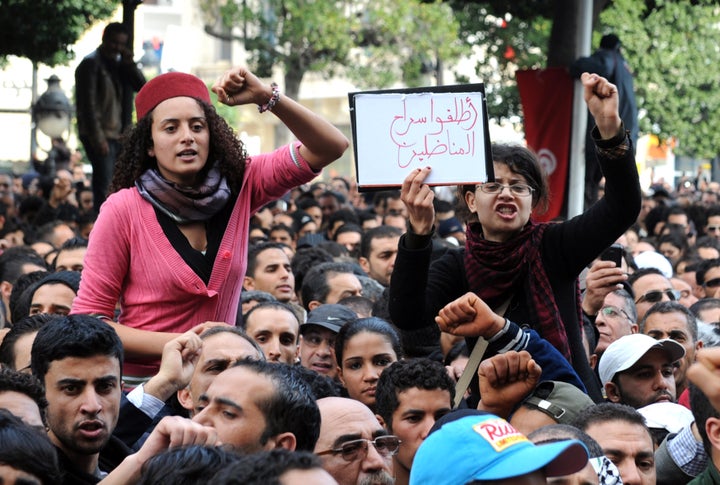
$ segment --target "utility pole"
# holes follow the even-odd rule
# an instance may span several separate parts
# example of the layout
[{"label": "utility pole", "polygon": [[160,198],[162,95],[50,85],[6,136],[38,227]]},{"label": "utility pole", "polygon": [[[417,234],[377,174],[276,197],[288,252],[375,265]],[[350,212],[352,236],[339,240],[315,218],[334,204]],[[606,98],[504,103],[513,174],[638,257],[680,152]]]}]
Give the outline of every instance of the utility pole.
[{"label": "utility pole", "polygon": [[[575,80],[574,89],[570,157],[570,178],[568,190],[568,210],[567,219],[571,218],[582,213],[584,209],[585,177],[585,169],[586,165],[584,145],[586,140],[587,110],[583,96],[583,88],[580,80]],[[575,54],[576,59],[590,54],[592,30],[592,14],[593,4],[592,0],[580,0],[578,11],[578,25],[576,42],[577,50]]]},{"label": "utility pole", "polygon": [[[142,0],[123,0],[123,23],[128,31],[128,44],[130,49],[132,50],[134,45],[134,39],[135,11],[138,5],[142,4]],[[133,103],[134,93],[130,90],[125,90],[122,101],[124,117],[122,121],[124,126],[131,126],[132,122]]]}]

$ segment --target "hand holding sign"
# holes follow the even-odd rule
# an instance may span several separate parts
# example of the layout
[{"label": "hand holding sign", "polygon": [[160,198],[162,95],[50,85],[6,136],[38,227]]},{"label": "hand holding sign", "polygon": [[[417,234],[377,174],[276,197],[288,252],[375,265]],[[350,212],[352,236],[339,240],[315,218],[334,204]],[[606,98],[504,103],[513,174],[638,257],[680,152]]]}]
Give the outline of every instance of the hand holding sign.
[{"label": "hand holding sign", "polygon": [[433,168],[425,182],[430,185],[443,185],[486,182],[493,165],[488,164],[490,149],[483,88],[481,84],[461,86],[445,86],[407,90],[380,91],[350,94],[350,100],[359,188],[390,186],[400,186],[411,171],[428,167]]},{"label": "hand holding sign", "polygon": [[426,235],[431,233],[435,218],[435,213],[433,204],[434,196],[434,192],[424,183],[431,170],[428,166],[424,168],[414,170],[405,178],[401,191],[401,199],[407,208],[410,227],[415,234],[422,235]]}]

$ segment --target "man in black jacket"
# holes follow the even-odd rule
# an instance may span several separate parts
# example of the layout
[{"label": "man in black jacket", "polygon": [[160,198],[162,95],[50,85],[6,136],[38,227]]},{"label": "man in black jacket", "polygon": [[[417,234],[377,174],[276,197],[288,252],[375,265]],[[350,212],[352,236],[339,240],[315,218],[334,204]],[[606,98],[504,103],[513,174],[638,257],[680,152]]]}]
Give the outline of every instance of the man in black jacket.
[{"label": "man in black jacket", "polygon": [[[607,34],[601,38],[599,49],[590,56],[580,58],[574,62],[570,69],[572,76],[579,78],[582,72],[594,73],[606,78],[618,88],[619,114],[629,132],[633,147],[637,146],[638,132],[638,110],[634,90],[633,75],[621,51],[621,42],[618,36],[614,34]],[[592,117],[588,118],[587,137],[585,146],[586,164],[586,181],[585,208],[589,207],[598,197],[598,185],[603,175],[596,161],[595,146],[591,138],[590,133],[595,124]]]},{"label": "man in black jacket", "polygon": [[120,149],[120,137],[124,130],[132,124],[132,104],[125,101],[141,88],[145,82],[144,76],[134,61],[132,51],[128,44],[129,32],[123,24],[115,22],[108,24],[103,32],[101,45],[82,60],[75,72],[77,115],[79,137],[93,166],[92,184],[94,195],[95,210],[98,211],[106,196],[106,191],[112,176],[115,161]]}]

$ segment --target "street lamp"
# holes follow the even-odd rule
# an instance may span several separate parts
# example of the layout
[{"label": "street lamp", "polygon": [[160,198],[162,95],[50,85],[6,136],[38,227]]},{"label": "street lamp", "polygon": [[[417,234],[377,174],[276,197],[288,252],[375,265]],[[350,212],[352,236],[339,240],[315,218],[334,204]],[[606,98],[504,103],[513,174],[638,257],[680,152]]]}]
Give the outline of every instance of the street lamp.
[{"label": "street lamp", "polygon": [[[31,107],[32,124],[31,133],[31,163],[35,163],[35,156],[37,149],[37,142],[36,133],[37,129],[53,140],[53,147],[56,139],[64,140],[63,136],[70,126],[70,117],[72,113],[70,102],[60,87],[60,80],[54,73],[46,80],[48,88]],[[45,170],[48,175],[55,175],[55,155],[52,148],[48,153]]]},{"label": "street lamp", "polygon": [[50,138],[60,138],[69,129],[70,123],[71,107],[68,99],[60,87],[60,80],[54,73],[46,81],[48,85],[48,89],[40,96],[32,108],[32,115],[33,121],[39,130]]}]

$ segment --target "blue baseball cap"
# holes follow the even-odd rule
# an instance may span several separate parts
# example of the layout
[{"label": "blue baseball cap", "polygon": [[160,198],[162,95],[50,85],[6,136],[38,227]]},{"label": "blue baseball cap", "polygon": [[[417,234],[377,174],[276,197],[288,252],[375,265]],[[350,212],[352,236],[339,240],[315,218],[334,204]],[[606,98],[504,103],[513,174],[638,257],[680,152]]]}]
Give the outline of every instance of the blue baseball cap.
[{"label": "blue baseball cap", "polygon": [[502,418],[477,410],[463,410],[450,413],[437,421],[415,455],[410,474],[410,485],[464,485],[475,480],[498,480],[522,476],[544,468],[547,477],[570,475],[582,469],[588,462],[588,451],[579,440],[566,440],[538,445],[534,444]]}]

